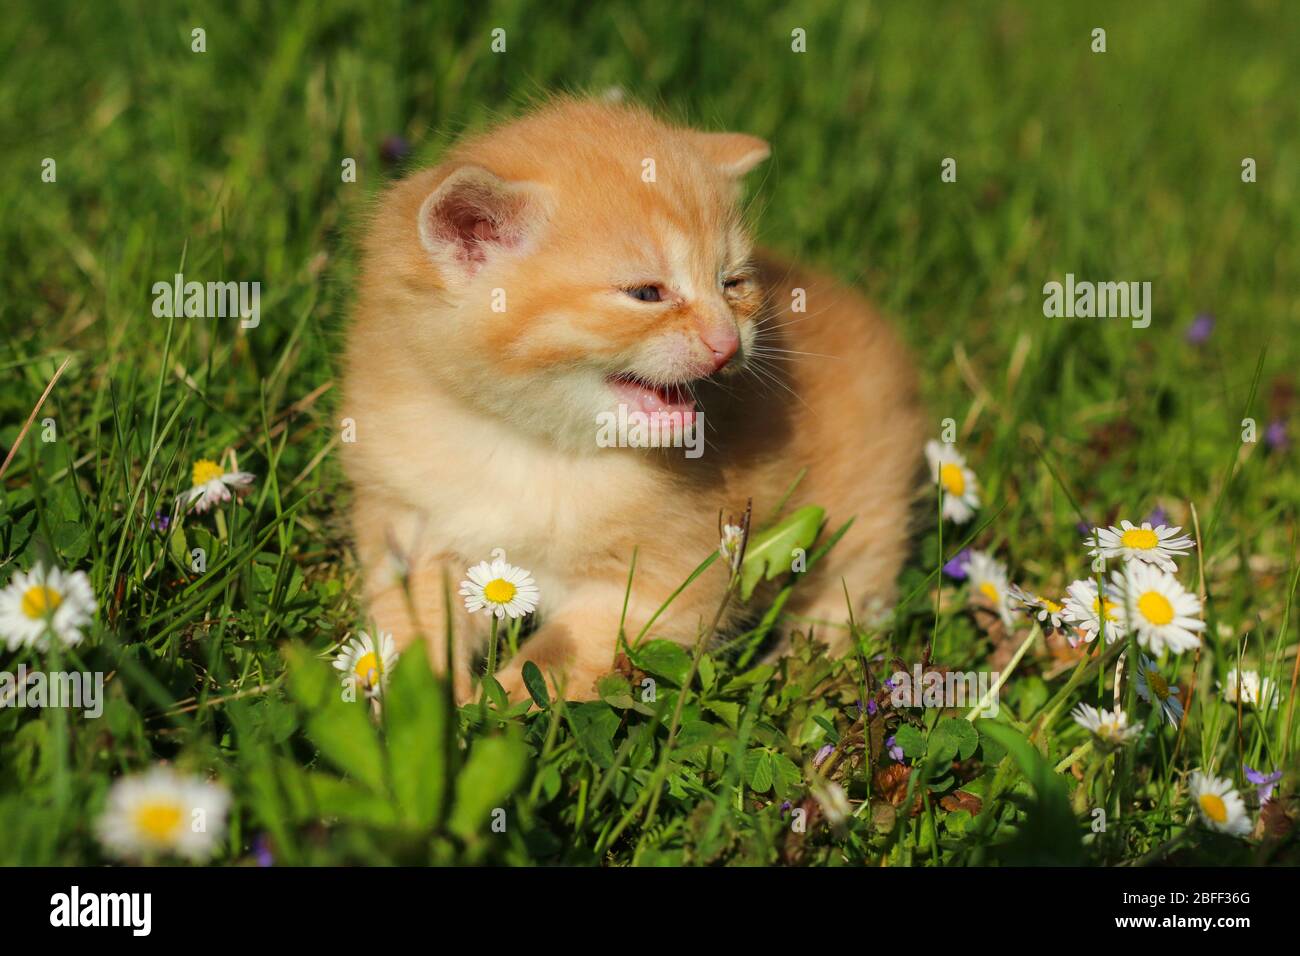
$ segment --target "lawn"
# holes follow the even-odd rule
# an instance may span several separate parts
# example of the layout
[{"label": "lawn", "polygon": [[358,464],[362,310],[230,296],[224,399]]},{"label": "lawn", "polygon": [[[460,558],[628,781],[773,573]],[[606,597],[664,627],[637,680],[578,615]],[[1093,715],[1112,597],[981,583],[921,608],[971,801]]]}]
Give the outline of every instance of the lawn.
[{"label": "lawn", "polygon": [[[1300,328],[1300,7],[1288,2],[922,3],[385,3],[387,2],[20,3],[0,18],[0,251],[0,451],[24,437],[0,478],[0,586],[37,566],[85,573],[96,606],[79,643],[0,640],[0,671],[102,674],[102,710],[27,706],[0,680],[0,864],[68,864],[140,859],[103,837],[114,782],[162,765],[212,784],[210,839],[189,858],[221,864],[453,863],[915,865],[1300,862],[1296,622]],[[747,183],[759,241],[823,266],[876,299],[914,347],[936,439],[952,440],[980,481],[981,507],[969,524],[940,520],[936,489],[892,617],[856,623],[857,655],[831,662],[801,633],[785,661],[760,665],[750,635],[684,650],[646,635],[592,703],[496,698],[456,709],[416,652],[402,655],[378,706],[342,699],[328,662],[366,625],[348,536],[336,381],[355,273],[357,230],[373,197],[404,170],[435,162],[451,140],[556,91],[603,93],[615,87],[681,121],[764,136],[774,155]],[[1059,599],[1073,581],[1098,578],[1082,529],[1155,517],[1196,540],[1173,576],[1200,605],[1198,646],[1153,657],[1184,715],[1174,722],[1136,692],[1137,637],[1071,646],[1029,614],[991,614],[973,584],[941,569],[964,548],[988,554],[1023,588]],[[882,681],[924,660],[932,667],[1002,676],[996,714],[894,705]],[[260,282],[258,322],[159,316],[154,284],[186,280]],[[1150,322],[1045,315],[1044,284],[1075,281],[1150,283]],[[202,513],[176,510],[203,459],[254,475],[241,496]],[[1216,832],[1194,774],[1223,778],[1242,799],[1242,833]],[[1129,740],[1111,747],[1071,716],[1077,704],[1115,708],[1129,718]],[[1270,681],[1253,702],[1232,703],[1235,669]],[[1266,804],[1254,778],[1280,773]]]}]

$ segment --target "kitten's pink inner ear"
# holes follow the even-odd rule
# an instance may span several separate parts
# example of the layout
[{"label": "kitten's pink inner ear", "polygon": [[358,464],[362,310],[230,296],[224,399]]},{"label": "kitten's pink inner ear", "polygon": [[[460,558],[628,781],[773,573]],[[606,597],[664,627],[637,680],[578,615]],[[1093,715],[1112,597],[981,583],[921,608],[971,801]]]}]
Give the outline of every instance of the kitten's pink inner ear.
[{"label": "kitten's pink inner ear", "polygon": [[526,187],[510,183],[479,167],[467,166],[453,172],[426,200],[421,209],[419,229],[422,242],[429,251],[440,258],[450,258],[469,271],[474,271],[486,261],[494,249],[518,246],[525,238],[532,206]]},{"label": "kitten's pink inner ear", "polygon": [[694,146],[727,176],[738,177],[743,176],[768,157],[771,151],[768,143],[760,138],[741,133],[711,133],[691,132]]}]

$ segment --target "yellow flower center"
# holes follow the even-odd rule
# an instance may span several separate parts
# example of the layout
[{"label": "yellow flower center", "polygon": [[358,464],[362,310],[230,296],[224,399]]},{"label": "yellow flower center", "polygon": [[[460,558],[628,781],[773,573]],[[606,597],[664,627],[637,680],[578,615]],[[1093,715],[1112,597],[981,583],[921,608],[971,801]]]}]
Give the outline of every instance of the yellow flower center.
[{"label": "yellow flower center", "polygon": [[944,463],[940,469],[940,481],[945,491],[950,495],[959,496],[964,494],[966,482],[961,467],[953,463]]},{"label": "yellow flower center", "polygon": [[1153,670],[1147,670],[1145,674],[1148,686],[1155,696],[1162,702],[1166,700],[1170,695],[1168,683],[1161,674]]},{"label": "yellow flower center", "polygon": [[1121,537],[1121,543],[1124,547],[1139,550],[1147,550],[1155,548],[1160,543],[1157,535],[1153,530],[1136,528],[1125,531]]},{"label": "yellow flower center", "polygon": [[42,619],[57,610],[62,602],[62,597],[57,591],[45,585],[36,585],[27,589],[21,600],[21,610],[29,618],[36,620]]},{"label": "yellow flower center", "polygon": [[1148,591],[1141,596],[1138,602],[1138,610],[1150,623],[1159,626],[1168,625],[1174,618],[1174,610],[1170,602],[1160,593],[1153,591]]},{"label": "yellow flower center", "polygon": [[1096,614],[1102,613],[1107,621],[1118,621],[1116,613],[1117,603],[1107,598],[1099,600],[1094,598],[1092,610]]},{"label": "yellow flower center", "polygon": [[159,842],[166,842],[173,839],[182,818],[181,807],[172,802],[150,801],[140,805],[134,812],[134,821],[138,829],[150,838]]},{"label": "yellow flower center", "polygon": [[1064,612],[1064,607],[1049,599],[1042,599],[1042,603],[1050,613],[1058,615]]},{"label": "yellow flower center", "polygon": [[374,687],[378,680],[378,661],[375,652],[368,652],[359,658],[354,665],[354,674],[365,687]]},{"label": "yellow flower center", "polygon": [[484,596],[487,601],[494,604],[507,604],[514,598],[517,592],[515,585],[503,579],[498,578],[491,581],[484,587]]},{"label": "yellow flower center", "polygon": [[212,460],[202,459],[195,462],[192,471],[192,485],[196,487],[204,485],[213,480],[221,477],[224,473],[222,467]]},{"label": "yellow flower center", "polygon": [[991,602],[995,604],[999,603],[999,593],[993,584],[989,582],[984,582],[978,588],[979,592],[987,598]]},{"label": "yellow flower center", "polygon": [[1205,793],[1200,796],[1199,801],[1200,806],[1205,815],[1218,824],[1227,822],[1228,814],[1224,801],[1218,796],[1212,793]]}]

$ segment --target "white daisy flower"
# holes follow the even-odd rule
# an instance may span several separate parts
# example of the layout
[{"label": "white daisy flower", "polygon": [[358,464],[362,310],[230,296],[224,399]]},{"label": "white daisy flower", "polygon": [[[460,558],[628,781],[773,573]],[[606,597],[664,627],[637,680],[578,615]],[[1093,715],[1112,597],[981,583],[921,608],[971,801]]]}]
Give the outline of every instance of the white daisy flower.
[{"label": "white daisy flower", "polygon": [[1044,631],[1055,631],[1069,634],[1072,630],[1068,625],[1067,608],[1063,605],[1024,589],[1012,583],[1008,588],[1009,601],[1040,622]]},{"label": "white daisy flower", "polygon": [[220,843],[225,830],[230,797],[225,787],[196,776],[186,775],[166,766],[156,766],[144,773],[121,778],[110,788],[106,807],[96,824],[99,840],[110,855],[130,860],[172,856],[201,861],[211,856]]},{"label": "white daisy flower", "polygon": [[1221,684],[1224,700],[1236,705],[1239,695],[1242,704],[1269,710],[1278,708],[1278,696],[1277,689],[1269,678],[1262,678],[1256,671],[1243,670],[1239,673],[1236,668],[1230,670],[1225,681]]},{"label": "white daisy flower", "polygon": [[822,811],[830,824],[836,827],[841,826],[848,819],[852,812],[852,807],[843,788],[833,781],[822,781],[812,788],[813,795]]},{"label": "white daisy flower", "polygon": [[1081,579],[1073,582],[1068,586],[1065,601],[1065,618],[1076,626],[1084,641],[1090,643],[1096,639],[1101,629],[1101,620],[1104,612],[1106,640],[1109,644],[1127,635],[1127,628],[1122,618],[1121,596],[1117,588],[1109,584],[1105,585],[1102,601],[1098,601],[1098,588],[1095,580]]},{"label": "white daisy flower", "polygon": [[971,520],[976,509],[980,507],[978,482],[974,473],[966,464],[965,458],[950,444],[943,444],[935,440],[929,440],[924,448],[934,482],[943,488],[942,516],[958,524],[963,524]]},{"label": "white daisy flower", "polygon": [[1009,586],[1007,570],[1003,564],[982,551],[971,550],[967,567],[967,575],[971,597],[978,595],[986,599],[1009,630],[1013,625],[1009,601]]},{"label": "white daisy flower", "polygon": [[364,691],[367,697],[379,697],[386,687],[399,655],[392,635],[380,632],[378,648],[369,633],[362,631],[341,647],[332,665],[344,674],[344,681],[354,680],[356,687]]},{"label": "white daisy flower", "polygon": [[1150,564],[1130,560],[1121,578],[1128,626],[1137,633],[1139,643],[1157,657],[1166,647],[1175,652],[1180,652],[1200,646],[1200,638],[1197,633],[1205,628],[1205,623],[1196,617],[1202,610],[1199,598],[1185,589],[1172,575]]},{"label": "white daisy flower", "polygon": [[472,613],[483,610],[499,618],[507,616],[513,619],[530,613],[538,606],[539,590],[529,572],[509,564],[505,561],[503,552],[496,552],[502,555],[494,558],[491,563],[481,562],[467,571],[468,580],[462,581],[459,593],[465,598],[465,608]]},{"label": "white daisy flower", "polygon": [[1179,687],[1171,686],[1160,672],[1155,662],[1143,654],[1136,676],[1136,690],[1138,695],[1148,703],[1157,705],[1171,724],[1177,727],[1183,715],[1183,708],[1179,696]]},{"label": "white daisy flower", "polygon": [[63,646],[74,646],[82,642],[85,630],[92,620],[97,606],[87,574],[78,570],[67,575],[57,568],[46,569],[37,563],[30,572],[17,572],[0,595],[0,633],[10,651],[26,646],[34,646],[42,650],[48,648],[50,635],[54,635]]},{"label": "white daisy flower", "polygon": [[727,524],[722,529],[719,550],[719,554],[723,561],[734,571],[740,559],[740,549],[743,541],[744,533],[742,526]]},{"label": "white daisy flower", "polygon": [[1070,713],[1076,723],[1088,730],[1103,748],[1121,747],[1141,733],[1141,727],[1129,726],[1127,716],[1122,709],[1117,707],[1114,712],[1095,708],[1090,705],[1081,703]]},{"label": "white daisy flower", "polygon": [[1215,830],[1237,836],[1247,836],[1253,827],[1243,800],[1227,779],[1218,778],[1195,770],[1190,776],[1190,790],[1200,816],[1207,826]]},{"label": "white daisy flower", "polygon": [[1150,563],[1170,572],[1176,571],[1175,557],[1185,556],[1195,544],[1189,536],[1179,534],[1181,527],[1152,526],[1149,521],[1144,521],[1139,528],[1127,520],[1122,520],[1120,527],[1094,528],[1090,541],[1095,547],[1088,553],[1093,556],[1100,555],[1108,560],[1114,558],[1131,559]]},{"label": "white daisy flower", "polygon": [[251,473],[239,471],[226,473],[219,464],[209,459],[200,459],[192,467],[192,487],[178,497],[187,506],[192,505],[195,512],[201,513],[216,505],[229,501],[231,497],[230,488],[243,488],[249,486],[256,477]]}]

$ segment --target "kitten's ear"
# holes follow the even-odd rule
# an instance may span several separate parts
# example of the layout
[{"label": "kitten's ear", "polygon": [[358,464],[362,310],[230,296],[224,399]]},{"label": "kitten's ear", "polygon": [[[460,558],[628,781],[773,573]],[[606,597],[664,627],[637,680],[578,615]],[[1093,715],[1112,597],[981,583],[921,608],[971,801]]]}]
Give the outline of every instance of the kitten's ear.
[{"label": "kitten's ear", "polygon": [[768,142],[748,134],[724,132],[720,133],[691,132],[692,144],[726,175],[739,178],[769,157],[771,151]]},{"label": "kitten's ear", "polygon": [[424,201],[419,211],[419,232],[422,243],[435,259],[466,277],[471,276],[497,252],[520,247],[533,235],[545,218],[545,206],[540,188],[528,183],[510,182],[479,166],[467,165],[454,170]]}]

